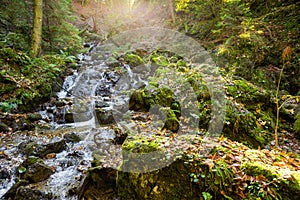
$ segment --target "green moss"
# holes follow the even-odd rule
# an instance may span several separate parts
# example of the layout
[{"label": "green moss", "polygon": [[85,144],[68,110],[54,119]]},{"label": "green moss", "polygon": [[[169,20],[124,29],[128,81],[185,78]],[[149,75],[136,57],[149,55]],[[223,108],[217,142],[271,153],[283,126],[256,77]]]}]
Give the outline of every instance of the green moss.
[{"label": "green moss", "polygon": [[270,99],[270,95],[266,91],[261,88],[249,82],[244,79],[238,79],[240,80],[236,80],[232,81],[233,84],[228,85],[227,88],[227,92],[230,96],[234,97],[237,102],[246,103],[249,109],[253,104],[261,102],[267,103]]},{"label": "green moss", "polygon": [[245,173],[252,176],[258,176],[262,175],[266,177],[269,181],[276,181],[278,185],[276,186],[278,190],[276,195],[284,197],[286,199],[298,199],[294,197],[296,197],[300,195],[300,172],[296,171],[292,171],[285,167],[277,168],[279,167],[269,165],[265,163],[258,161],[247,161],[242,164],[242,168]]},{"label": "green moss", "polygon": [[277,169],[272,166],[267,165],[264,163],[256,161],[252,162],[246,162],[242,164],[242,169],[248,174],[252,176],[256,176],[263,175],[269,179],[271,180],[278,177],[278,174],[276,173]]},{"label": "green moss", "polygon": [[165,109],[167,113],[167,118],[166,120],[163,128],[167,128],[165,129],[169,130],[173,132],[177,132],[179,129],[180,123],[178,119],[178,116],[177,116],[175,111],[171,109],[167,108],[168,109]]},{"label": "green moss", "polygon": [[125,54],[125,59],[131,67],[135,67],[139,65],[144,64],[144,60],[139,56],[135,54],[131,53],[126,55]]},{"label": "green moss", "polygon": [[164,107],[170,107],[172,102],[174,101],[174,94],[172,90],[168,87],[166,86],[164,86],[156,89],[154,96],[155,104],[158,104]]},{"label": "green moss", "polygon": [[248,145],[248,146],[257,148],[259,146],[263,146],[267,144],[272,138],[273,129],[274,125],[274,115],[270,112],[262,111],[259,109],[259,105],[255,105],[258,107],[257,110],[252,111],[247,109],[246,106],[247,105],[235,103],[228,101],[226,111],[226,115],[224,127],[223,132],[225,136],[229,138],[243,143]]},{"label": "green moss", "polygon": [[160,66],[167,66],[169,65],[169,61],[168,60],[165,56],[157,54],[153,54],[150,56],[150,60],[154,62],[156,64]]},{"label": "green moss", "polygon": [[147,153],[155,151],[159,150],[158,149],[159,145],[157,141],[150,141],[146,138],[144,138],[134,137],[130,139],[126,139],[122,145],[122,149],[126,151],[129,151],[135,153]]}]

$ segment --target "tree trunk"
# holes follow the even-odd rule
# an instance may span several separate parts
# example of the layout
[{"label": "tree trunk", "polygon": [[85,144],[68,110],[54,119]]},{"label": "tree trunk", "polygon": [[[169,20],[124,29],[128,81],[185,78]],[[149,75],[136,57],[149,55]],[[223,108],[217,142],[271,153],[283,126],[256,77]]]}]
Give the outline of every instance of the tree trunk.
[{"label": "tree trunk", "polygon": [[40,53],[41,46],[42,32],[42,28],[43,10],[43,0],[33,0],[34,2],[34,16],[33,25],[32,40],[32,44],[31,48],[32,56],[35,57],[39,55]]},{"label": "tree trunk", "polygon": [[169,8],[170,15],[173,23],[175,23],[175,15],[174,11],[173,2],[172,0],[168,0]]}]

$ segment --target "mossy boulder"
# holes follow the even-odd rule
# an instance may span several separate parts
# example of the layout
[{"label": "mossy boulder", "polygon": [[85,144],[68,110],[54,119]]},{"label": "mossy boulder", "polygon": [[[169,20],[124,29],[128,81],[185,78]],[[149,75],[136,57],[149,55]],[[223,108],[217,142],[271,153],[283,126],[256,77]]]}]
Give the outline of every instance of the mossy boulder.
[{"label": "mossy boulder", "polygon": [[138,65],[144,64],[144,60],[138,55],[137,54],[129,53],[130,54],[126,54],[124,57],[124,58],[129,65],[134,68],[135,67],[140,66]]},{"label": "mossy boulder", "polygon": [[31,183],[36,183],[45,180],[51,175],[55,172],[51,169],[51,168],[44,164],[44,162],[40,159],[36,157],[30,156],[32,157],[28,157],[19,167],[18,169],[21,178],[27,180]]},{"label": "mossy boulder", "polygon": [[171,164],[157,170],[143,173],[137,173],[122,171],[118,171],[117,182],[118,194],[120,199],[152,199],[156,200],[172,199],[176,200],[187,199],[202,199],[208,194],[212,197],[218,199],[256,199],[262,197],[261,195],[267,196],[271,199],[297,199],[300,194],[300,180],[299,167],[294,164],[300,162],[295,155],[289,155],[279,151],[257,150],[253,150],[239,143],[226,140],[220,138],[215,147],[203,154],[199,154],[199,149],[206,150],[205,146],[195,143],[198,148],[198,153],[190,151],[179,158],[174,160]]},{"label": "mossy boulder", "polygon": [[146,89],[142,89],[136,90],[131,94],[129,102],[129,108],[130,110],[139,111],[149,111],[150,107],[155,105],[159,105],[163,107],[170,107],[174,101],[174,94],[170,88],[166,86],[159,88],[155,88],[155,92],[150,92],[150,91]]},{"label": "mossy boulder", "polygon": [[275,159],[273,165],[264,162],[269,159],[267,155],[257,150],[249,150],[245,152],[246,156],[242,164],[242,168],[245,173],[252,176],[265,176],[268,180],[273,181],[278,189],[278,194],[284,199],[292,199],[297,200],[300,195],[300,171],[293,171],[279,159]]},{"label": "mossy boulder", "polygon": [[179,130],[180,124],[178,115],[175,114],[179,112],[177,110],[177,112],[171,109],[167,109],[167,115],[164,126],[163,125],[163,130],[164,128],[173,132],[177,132]]},{"label": "mossy boulder", "polygon": [[268,90],[275,90],[276,88],[276,84],[278,80],[277,79],[276,73],[271,73],[271,71],[267,69],[263,68],[258,68],[254,70],[253,73],[251,80],[251,82],[256,84],[261,87]]},{"label": "mossy boulder", "polygon": [[157,151],[159,146],[157,141],[152,141],[142,137],[138,137],[131,136],[127,138],[122,145],[122,148],[123,150],[135,153],[147,153],[155,151]]},{"label": "mossy boulder", "polygon": [[224,122],[223,134],[230,139],[238,141],[248,145],[249,146],[257,148],[259,146],[263,146],[269,143],[272,138],[272,134],[274,130],[275,126],[275,118],[271,110],[264,111],[259,108],[259,105],[256,105],[258,110],[252,111],[248,110],[245,105],[232,101],[228,101],[227,103],[225,123]]},{"label": "mossy boulder", "polygon": [[227,95],[233,97],[235,101],[245,104],[248,109],[256,109],[256,104],[258,103],[262,103],[266,104],[266,107],[270,102],[270,93],[267,91],[255,85],[244,79],[241,78],[237,80],[231,80],[231,81],[227,83]]},{"label": "mossy boulder", "polygon": [[163,200],[172,199],[176,200],[187,199],[199,199],[199,194],[196,190],[196,188],[191,187],[188,170],[182,161],[176,161],[169,166],[165,168],[151,172],[145,173],[140,173],[118,172],[117,186],[118,190],[118,195],[120,200],[135,199],[142,199]]}]

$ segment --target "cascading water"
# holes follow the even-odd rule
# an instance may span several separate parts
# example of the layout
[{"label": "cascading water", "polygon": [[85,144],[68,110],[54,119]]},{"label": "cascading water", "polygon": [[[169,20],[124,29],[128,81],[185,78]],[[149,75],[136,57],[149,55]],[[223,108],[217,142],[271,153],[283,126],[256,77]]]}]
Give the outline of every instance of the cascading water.
[{"label": "cascading water", "polygon": [[[92,56],[86,56],[85,61],[81,62],[85,69],[83,73],[78,74],[77,72],[65,78],[61,91],[57,93],[58,101],[53,105],[49,103],[40,113],[43,119],[50,121],[51,124],[55,131],[48,137],[40,134],[45,130],[35,130],[34,136],[20,135],[16,134],[8,141],[2,141],[0,149],[7,158],[9,158],[7,162],[0,162],[1,169],[0,172],[1,179],[0,186],[0,195],[1,199],[6,199],[5,195],[16,182],[18,168],[27,157],[20,150],[19,146],[23,143],[27,143],[33,141],[41,145],[53,142],[52,135],[56,135],[55,138],[64,138],[58,131],[70,128],[71,133],[73,130],[81,138],[81,142],[66,142],[67,146],[63,151],[56,153],[53,158],[43,159],[45,164],[51,167],[55,172],[46,180],[37,184],[31,184],[31,187],[44,193],[50,195],[52,199],[71,200],[76,200],[77,196],[74,191],[80,186],[85,172],[91,165],[92,157],[92,151],[96,149],[103,151],[105,155],[112,150],[110,145],[115,136],[113,129],[96,127],[104,121],[99,121],[96,116],[95,109],[97,107],[111,114],[114,105],[119,106],[128,103],[128,97],[127,99],[122,96],[115,95],[112,99],[111,94],[116,91],[113,87],[120,78],[120,74],[110,68],[105,60],[92,60]],[[129,65],[123,65],[127,76],[131,77],[127,80],[132,80],[134,75]],[[66,115],[69,110],[72,114],[74,121],[66,124]],[[123,89],[132,88],[132,84],[137,84],[140,80],[136,80],[132,83],[124,82]],[[63,112],[63,117],[55,117],[59,111]],[[104,57],[108,58],[111,55],[106,52]],[[59,108],[58,104],[63,104],[63,108]],[[120,149],[114,149],[114,151],[120,151]],[[77,131],[77,128],[83,130]]]}]

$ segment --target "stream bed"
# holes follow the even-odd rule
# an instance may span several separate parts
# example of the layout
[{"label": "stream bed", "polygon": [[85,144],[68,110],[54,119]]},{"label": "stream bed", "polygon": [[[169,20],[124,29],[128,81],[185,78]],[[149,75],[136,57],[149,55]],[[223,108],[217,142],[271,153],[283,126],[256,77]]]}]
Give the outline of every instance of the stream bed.
[{"label": "stream bed", "polygon": [[[179,77],[180,73],[168,68],[164,71],[159,84],[173,87],[171,94],[183,100],[179,103],[172,98],[159,97],[160,91],[149,88],[149,77],[156,75],[158,66],[150,63],[144,63],[140,66],[134,62],[141,62],[132,58],[132,63],[122,60],[123,54],[136,50],[150,52],[160,49],[172,51],[195,62],[204,63],[209,65],[201,65],[198,72],[208,75],[203,77],[208,84],[208,89],[212,90],[219,86],[217,75],[209,67],[214,65],[206,52],[192,41],[187,40],[178,33],[162,29],[145,29],[138,32],[132,31],[116,37],[109,42],[94,47],[80,62],[81,67],[65,79],[62,89],[51,101],[42,106],[39,112],[43,122],[49,122],[51,128],[45,129],[41,127],[31,131],[16,132],[2,137],[0,144],[0,199],[53,199],[72,200],[81,199],[86,187],[86,174],[89,169],[99,165],[105,169],[118,169],[123,163],[122,170],[130,172],[143,172],[145,166],[141,163],[135,162],[123,165],[124,156],[129,156],[122,151],[122,145],[127,135],[129,139],[136,136],[128,136],[133,131],[146,138],[145,142],[157,148],[156,139],[160,140],[166,150],[164,153],[154,151],[147,154],[137,154],[133,160],[140,159],[150,166],[149,172],[169,165],[176,158],[180,158],[186,144],[185,135],[192,133],[196,136],[194,141],[198,141],[197,136],[203,134],[195,129],[198,129],[198,117],[197,100],[191,87],[182,82]],[[144,108],[131,101],[133,97],[131,91],[146,88],[163,101],[164,108],[155,106],[148,108],[149,112],[138,112]],[[167,113],[173,113],[175,118],[179,118],[170,108],[171,104],[181,106],[181,114],[183,119],[190,119],[180,128],[177,119],[170,121],[168,130],[174,126],[173,131],[183,134],[176,139],[172,137],[172,132],[153,137],[153,130],[160,134],[168,122]],[[116,189],[103,186],[102,199],[117,199]],[[213,107],[212,112],[217,112],[220,119],[224,116],[224,101],[218,101],[218,107]],[[223,121],[215,119],[210,128],[217,132],[221,130]],[[224,94],[214,92],[215,99],[223,100]],[[170,90],[163,86],[161,90],[164,94]],[[165,125],[156,122],[167,120]],[[94,164],[95,156],[100,163]],[[194,143],[192,139],[187,143]],[[193,123],[194,128],[190,127]]]}]

